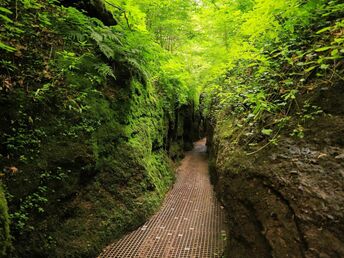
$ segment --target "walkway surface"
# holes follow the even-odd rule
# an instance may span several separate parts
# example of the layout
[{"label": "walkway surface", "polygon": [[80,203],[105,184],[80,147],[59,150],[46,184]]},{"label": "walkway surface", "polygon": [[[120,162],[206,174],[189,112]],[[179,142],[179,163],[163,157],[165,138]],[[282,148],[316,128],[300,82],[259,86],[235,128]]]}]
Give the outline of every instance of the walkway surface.
[{"label": "walkway surface", "polygon": [[226,228],[224,211],[220,204],[216,198],[211,184],[209,179],[207,158],[206,153],[205,139],[195,143],[195,147],[193,151],[188,152],[177,172],[177,179],[173,189],[168,193],[160,211],[141,227],[118,241],[107,247],[100,256],[101,258],[114,257],[133,257],[152,258],[157,257],[161,258],[174,257],[182,258],[185,257],[196,257],[200,258],[211,257],[222,257],[223,252],[226,239]]}]

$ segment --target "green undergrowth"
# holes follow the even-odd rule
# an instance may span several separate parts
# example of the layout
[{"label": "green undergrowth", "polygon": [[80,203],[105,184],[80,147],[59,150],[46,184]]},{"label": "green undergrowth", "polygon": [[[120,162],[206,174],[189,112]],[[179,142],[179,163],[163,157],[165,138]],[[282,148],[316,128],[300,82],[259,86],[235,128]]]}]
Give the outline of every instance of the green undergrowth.
[{"label": "green undergrowth", "polygon": [[[271,0],[249,1],[219,1],[204,10],[204,15],[215,17],[207,25],[209,33],[213,33],[221,40],[211,42],[222,55],[215,53],[211,55],[221,57],[213,61],[212,74],[205,82],[209,87],[205,88],[204,111],[208,118],[209,163],[211,178],[219,197],[228,211],[230,237],[227,244],[226,257],[255,257],[280,256],[276,252],[294,253],[293,243],[287,239],[288,233],[280,229],[274,231],[273,227],[284,223],[276,220],[285,220],[286,216],[273,213],[274,201],[266,197],[266,189],[277,189],[278,196],[277,200],[290,208],[295,213],[304,205],[311,205],[313,194],[303,204],[300,197],[287,197],[297,192],[297,187],[302,188],[301,175],[309,172],[314,184],[320,184],[322,173],[313,168],[307,170],[302,166],[312,162],[303,159],[304,153],[295,151],[295,146],[304,150],[330,148],[333,142],[341,147],[341,143],[336,136],[344,110],[339,100],[343,94],[344,54],[344,11],[342,1],[331,1],[315,0],[305,1],[295,0],[275,1]],[[308,238],[303,214],[293,216],[296,222],[298,233],[303,240],[301,248],[308,257],[315,243],[325,242],[322,235],[314,236],[314,244]],[[338,249],[337,244],[319,247],[322,253],[331,254],[331,248]],[[275,215],[273,223],[265,224],[262,214],[268,210],[270,220]],[[337,179],[327,180],[331,188],[335,186]],[[277,155],[283,151],[296,156]],[[281,246],[275,239],[283,235]],[[262,182],[264,193],[260,191],[258,182]],[[298,175],[292,175],[293,164]],[[264,252],[260,253],[259,247],[267,248]],[[263,242],[256,236],[260,234],[263,238]],[[301,195],[310,192],[301,190]],[[332,170],[325,164],[324,169]],[[323,227],[329,229],[329,224]]]},{"label": "green undergrowth", "polygon": [[[95,257],[107,244],[143,223],[159,206],[174,179],[173,165],[167,153],[176,152],[172,156],[179,156],[183,147],[172,148],[170,143],[171,131],[178,136],[182,123],[171,129],[177,115],[173,112],[195,98],[185,87],[185,82],[179,78],[170,78],[169,65],[172,55],[155,43],[152,36],[147,32],[121,26],[106,27],[100,21],[72,7],[68,8],[56,5],[57,1],[24,0],[6,1],[1,2],[0,13],[1,27],[0,46],[1,55],[0,116],[0,166],[2,170],[0,177],[6,191],[0,190],[0,252],[4,257]],[[9,250],[9,220],[13,250]],[[120,15],[119,22],[123,25],[125,18]]]},{"label": "green undergrowth", "polygon": [[10,234],[9,223],[9,219],[7,203],[2,185],[0,183],[0,247],[1,245],[0,252],[0,256],[5,256],[6,254],[9,250],[11,246]]},{"label": "green undergrowth", "polygon": [[343,4],[338,1],[330,1],[314,0],[305,2],[296,0],[276,1],[265,0],[254,3],[250,1],[238,1],[230,7],[223,3],[219,8],[223,12],[223,19],[213,23],[226,22],[235,28],[227,38],[227,47],[228,58],[217,76],[208,82],[212,86],[206,89],[205,106],[204,110],[216,131],[215,136],[228,148],[243,148],[249,156],[267,147],[278,144],[281,135],[286,134],[298,138],[303,138],[305,133],[304,124],[327,112],[321,106],[321,100],[315,96],[332,89],[336,84],[343,82],[343,57],[344,53],[343,20]]}]

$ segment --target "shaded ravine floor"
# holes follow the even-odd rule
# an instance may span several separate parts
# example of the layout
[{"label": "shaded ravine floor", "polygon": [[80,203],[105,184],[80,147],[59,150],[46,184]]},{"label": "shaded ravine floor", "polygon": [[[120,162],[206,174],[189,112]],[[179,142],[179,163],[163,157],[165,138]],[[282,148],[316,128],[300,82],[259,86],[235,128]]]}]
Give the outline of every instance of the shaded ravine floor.
[{"label": "shaded ravine floor", "polygon": [[114,257],[141,257],[148,258],[160,257],[164,258],[171,257],[176,257],[180,258],[185,257],[221,257],[223,252],[226,241],[226,228],[224,211],[216,197],[209,179],[207,158],[206,153],[205,139],[195,142],[195,149],[186,153],[186,155],[177,171],[177,177],[176,182],[173,188],[168,194],[159,212],[141,227],[106,248],[100,256],[101,258]]}]

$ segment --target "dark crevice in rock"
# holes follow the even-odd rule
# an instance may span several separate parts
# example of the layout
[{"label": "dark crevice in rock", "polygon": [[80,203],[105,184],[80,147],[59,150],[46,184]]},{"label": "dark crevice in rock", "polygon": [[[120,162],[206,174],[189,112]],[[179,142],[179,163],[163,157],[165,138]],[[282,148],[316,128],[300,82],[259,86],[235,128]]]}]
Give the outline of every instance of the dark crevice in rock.
[{"label": "dark crevice in rock", "polygon": [[250,216],[250,221],[252,221],[256,228],[256,232],[261,236],[261,241],[263,244],[265,249],[269,255],[270,256],[266,256],[266,258],[272,258],[273,256],[272,254],[273,250],[268,240],[262,232],[264,232],[264,227],[261,222],[258,218],[258,213],[251,202],[247,200],[240,200],[240,201],[249,212]]},{"label": "dark crevice in rock", "polygon": [[308,244],[304,237],[304,233],[302,232],[299,220],[292,206],[287,198],[285,198],[283,194],[279,191],[271,186],[271,185],[263,183],[264,187],[265,187],[271,191],[271,193],[272,193],[279,198],[282,202],[289,210],[292,216],[292,220],[293,220],[298,233],[298,235],[300,242],[301,246],[300,250],[303,258],[305,257],[305,250],[308,250]]}]

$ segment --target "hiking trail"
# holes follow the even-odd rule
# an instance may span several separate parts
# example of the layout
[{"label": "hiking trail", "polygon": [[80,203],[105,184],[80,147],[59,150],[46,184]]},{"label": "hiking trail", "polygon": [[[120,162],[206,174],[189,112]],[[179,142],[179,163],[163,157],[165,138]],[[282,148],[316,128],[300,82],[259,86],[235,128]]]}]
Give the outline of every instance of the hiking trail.
[{"label": "hiking trail", "polygon": [[221,257],[223,253],[227,235],[224,210],[216,197],[209,179],[207,155],[206,154],[206,138],[195,143],[192,151],[186,153],[185,157],[182,161],[180,166],[177,170],[176,178],[176,182],[174,186],[167,195],[161,209],[148,221],[140,228],[107,247],[100,256],[101,258],[114,257],[143,257],[147,258],[162,257],[176,257],[180,258],[187,257]]}]

